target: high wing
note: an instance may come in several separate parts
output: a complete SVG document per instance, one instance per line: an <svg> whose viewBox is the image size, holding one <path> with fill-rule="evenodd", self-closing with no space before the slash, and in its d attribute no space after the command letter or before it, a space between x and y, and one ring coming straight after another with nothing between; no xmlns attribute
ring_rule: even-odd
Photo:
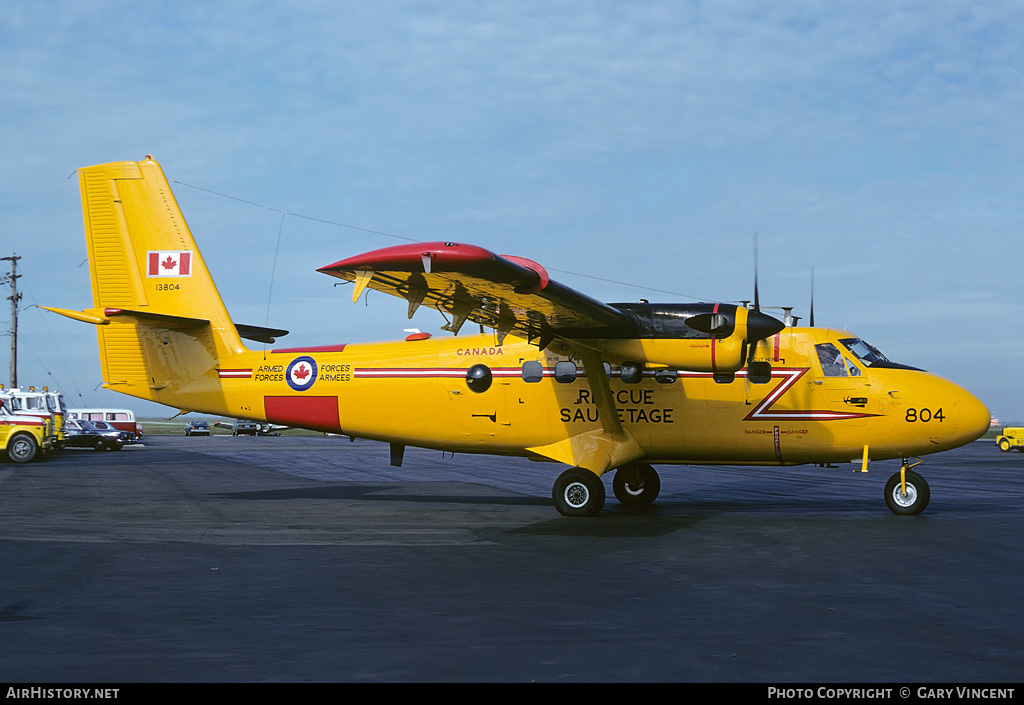
<svg viewBox="0 0 1024 705"><path fill-rule="evenodd" d="M316 270L354 283L353 302L367 287L408 300L410 319L421 304L433 307L452 319L443 329L457 334L466 320L496 329L499 343L512 331L544 348L555 336L582 338L627 334L635 329L634 319L622 311L593 299L551 279L541 265L524 258L495 254L478 246L449 242L432 242L389 247L339 261Z"/></svg>

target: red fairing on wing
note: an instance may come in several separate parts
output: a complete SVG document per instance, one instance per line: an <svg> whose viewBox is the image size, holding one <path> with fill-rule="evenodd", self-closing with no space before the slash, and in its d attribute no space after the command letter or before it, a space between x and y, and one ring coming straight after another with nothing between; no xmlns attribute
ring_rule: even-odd
<svg viewBox="0 0 1024 705"><path fill-rule="evenodd" d="M530 287L517 288L516 292L525 294L536 293L544 289L550 281L549 276L545 268L533 261L525 258L509 255L502 255L502 257L531 271L537 275L538 279L537 283Z"/></svg>
<svg viewBox="0 0 1024 705"><path fill-rule="evenodd" d="M430 257L432 269L439 271L471 271L494 262L497 256L493 253L477 246L447 242L431 242L394 246L351 257L320 268L316 271L328 273L333 270L354 271L368 269L379 271L423 271L423 257Z"/></svg>

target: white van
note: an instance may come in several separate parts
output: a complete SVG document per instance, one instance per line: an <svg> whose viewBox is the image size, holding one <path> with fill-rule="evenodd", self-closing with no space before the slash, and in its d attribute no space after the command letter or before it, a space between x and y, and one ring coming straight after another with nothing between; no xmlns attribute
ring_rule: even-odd
<svg viewBox="0 0 1024 705"><path fill-rule="evenodd" d="M99 408L87 408L83 409L67 409L67 419L83 419L93 421L106 421L119 430L135 433L137 440L141 441L143 433L142 425L137 422L133 411L125 409Z"/></svg>

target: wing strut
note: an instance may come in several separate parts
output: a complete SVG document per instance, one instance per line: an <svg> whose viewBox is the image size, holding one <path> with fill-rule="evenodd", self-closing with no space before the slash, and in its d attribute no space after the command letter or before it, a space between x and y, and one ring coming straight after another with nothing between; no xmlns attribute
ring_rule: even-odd
<svg viewBox="0 0 1024 705"><path fill-rule="evenodd" d="M596 351L581 348L576 351L583 362L590 388L598 410L601 428L584 432L547 446L528 448L529 452L573 466L587 469L599 476L610 470L621 467L644 457L644 452L630 432L622 427L601 357Z"/></svg>

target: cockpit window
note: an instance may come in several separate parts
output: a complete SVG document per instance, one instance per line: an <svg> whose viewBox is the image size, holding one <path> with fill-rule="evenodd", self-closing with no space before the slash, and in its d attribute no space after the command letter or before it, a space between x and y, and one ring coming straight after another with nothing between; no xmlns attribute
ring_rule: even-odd
<svg viewBox="0 0 1024 705"><path fill-rule="evenodd" d="M823 372L824 376L831 377L847 377L849 374L844 363L843 357L839 350L833 345L829 343L823 343L815 346Z"/></svg>
<svg viewBox="0 0 1024 705"><path fill-rule="evenodd" d="M839 340L858 360L869 366L876 362L888 362L888 359L878 350L869 344L858 338L848 338Z"/></svg>

